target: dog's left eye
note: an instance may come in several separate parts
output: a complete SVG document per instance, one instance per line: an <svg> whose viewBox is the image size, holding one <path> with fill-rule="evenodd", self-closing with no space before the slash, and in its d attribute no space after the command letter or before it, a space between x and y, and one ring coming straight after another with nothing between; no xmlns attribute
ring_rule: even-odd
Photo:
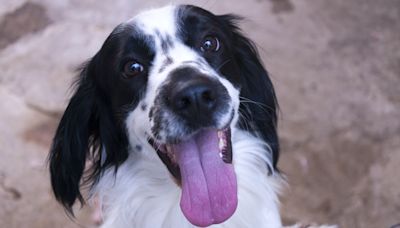
<svg viewBox="0 0 400 228"><path fill-rule="evenodd" d="M136 61L129 61L124 65L123 74L125 78L131 78L140 74L144 71L144 66Z"/></svg>
<svg viewBox="0 0 400 228"><path fill-rule="evenodd" d="M215 52L219 50L220 48L220 42L218 38L214 36L208 36L206 37L205 37L200 48L201 51L204 52L210 52L214 51Z"/></svg>

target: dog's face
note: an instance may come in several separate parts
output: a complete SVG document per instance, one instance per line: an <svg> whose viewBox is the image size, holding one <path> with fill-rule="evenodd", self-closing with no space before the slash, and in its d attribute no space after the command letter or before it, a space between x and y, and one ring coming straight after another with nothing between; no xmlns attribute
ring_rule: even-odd
<svg viewBox="0 0 400 228"><path fill-rule="evenodd" d="M123 30L132 35L127 45L136 45L133 49L124 49L125 53L117 57L112 55L111 59L120 59L121 77L125 79L128 84L133 83L140 78L147 81L146 83L138 82L143 86L141 95L136 106L131 109L127 116L126 126L130 135L136 135L140 140L147 136L157 144L165 144L176 143L191 136L195 132L203 128L228 129L233 122L237 118L239 105L239 92L238 73L224 74L229 68L233 73L238 67L236 61L230 52L229 31L224 30L225 25L213 15L198 8L188 7L167 7L141 14L125 24L121 25L116 31ZM140 53L136 49L143 49L148 51Z"/></svg>
<svg viewBox="0 0 400 228"><path fill-rule="evenodd" d="M275 168L278 150L276 131L275 97L272 85L250 41L241 35L235 24L236 18L230 15L217 16L205 10L192 6L170 6L145 12L115 28L102 47L82 71L77 90L70 103L62 119L54 141L50 157L53 189L57 197L67 208L71 207L77 197L80 199L79 182L82 177L87 151L91 149L95 164L92 176L97 179L103 170L111 166L118 167L130 153L156 153L163 162L173 178L182 189L181 204L182 211L189 221L196 225L205 226L225 221L234 213L237 203L237 189L236 178L232 161L232 134L239 128L246 130L258 137L263 138L272 149L271 162L271 171ZM80 126L73 126L79 122Z"/></svg>

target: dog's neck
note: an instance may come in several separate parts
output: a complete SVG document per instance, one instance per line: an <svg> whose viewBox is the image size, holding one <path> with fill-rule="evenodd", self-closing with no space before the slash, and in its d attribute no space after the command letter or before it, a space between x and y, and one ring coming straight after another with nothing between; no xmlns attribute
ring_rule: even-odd
<svg viewBox="0 0 400 228"><path fill-rule="evenodd" d="M112 167L103 175L95 189L96 193L100 196L105 214L104 222L101 228L110 228L139 227L143 228L172 227L193 227L184 216L179 206L181 190L171 177L167 169L150 146L143 146L140 153L132 152L127 161L122 164L116 175ZM242 130L236 130L233 135L233 162L238 184L238 207L232 217L225 222L212 227L281 227L279 212L278 194L282 180L277 173L270 175L268 166L271 162L266 153L269 147L261 140Z"/></svg>

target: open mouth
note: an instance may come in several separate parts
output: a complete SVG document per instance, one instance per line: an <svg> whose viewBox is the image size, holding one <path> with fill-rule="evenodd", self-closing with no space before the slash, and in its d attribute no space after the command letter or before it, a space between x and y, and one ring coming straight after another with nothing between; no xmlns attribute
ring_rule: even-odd
<svg viewBox="0 0 400 228"><path fill-rule="evenodd" d="M193 224L199 226L206 226L221 223L230 218L236 209L237 205L237 186L236 177L232 163L232 153L231 130L228 128L223 130L209 129L202 129L186 139L174 144L159 144L151 140L149 142L156 150L160 158L180 185L182 189L180 205L183 213L188 220Z"/></svg>

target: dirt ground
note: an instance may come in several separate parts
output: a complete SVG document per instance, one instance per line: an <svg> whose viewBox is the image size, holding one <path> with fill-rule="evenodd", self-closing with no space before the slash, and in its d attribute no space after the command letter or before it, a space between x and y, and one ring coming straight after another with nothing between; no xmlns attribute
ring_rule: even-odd
<svg viewBox="0 0 400 228"><path fill-rule="evenodd" d="M282 146L282 154L279 166L288 178L289 185L282 194L282 216L286 224L302 221L335 224L345 228L367 228L390 227L400 222L400 24L400 0L264 0L230 1L205 0L201 1L175 1L195 4L219 13L237 13L247 18L242 25L243 29L258 45L265 64L270 72L277 91L281 109L280 122L280 134ZM68 219L51 195L45 162L51 139L61 114L71 93L68 89L74 77L74 69L82 62L94 54L114 26L146 8L164 5L166 1L150 1L120 0L116 1L76 0L53 1L49 0L0 0L0 223L0 227L23 228L90 227L87 208L78 211L78 219L75 223Z"/></svg>

